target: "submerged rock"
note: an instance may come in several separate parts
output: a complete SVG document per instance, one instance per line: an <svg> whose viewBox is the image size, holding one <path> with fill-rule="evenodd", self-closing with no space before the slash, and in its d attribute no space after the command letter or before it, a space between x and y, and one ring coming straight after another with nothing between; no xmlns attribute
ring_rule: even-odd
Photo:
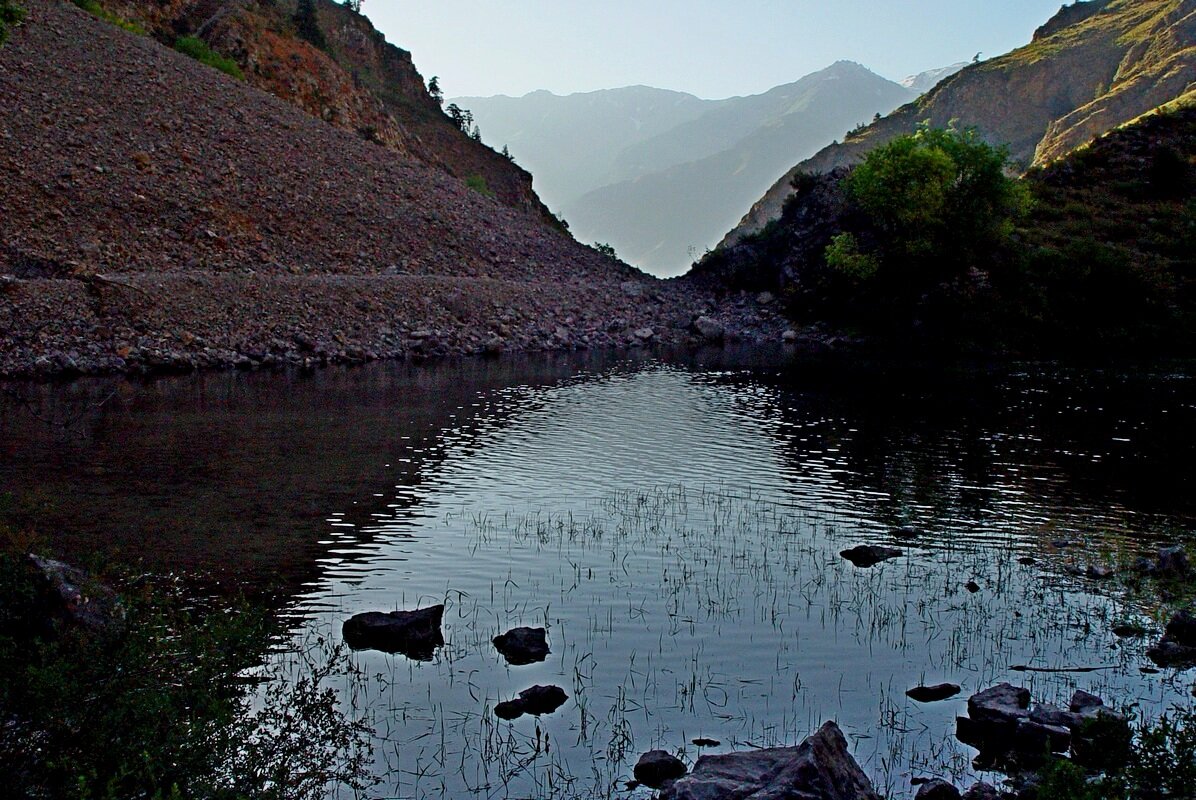
<svg viewBox="0 0 1196 800"><path fill-rule="evenodd" d="M840 552L840 556L849 561L858 568L868 568L890 559L900 557L904 553L901 549L884 546L872 545L860 545Z"/></svg>
<svg viewBox="0 0 1196 800"><path fill-rule="evenodd" d="M930 686L919 686L907 690L906 695L917 702L933 702L945 700L955 696L961 692L961 686L950 683L941 683Z"/></svg>
<svg viewBox="0 0 1196 800"><path fill-rule="evenodd" d="M668 752L661 750L652 750L642 755L634 767L634 777L642 784L655 789L661 788L668 783L684 776L688 770L682 761Z"/></svg>
<svg viewBox="0 0 1196 800"><path fill-rule="evenodd" d="M1166 667L1188 668L1196 665L1196 616L1185 610L1181 610L1172 616L1167 625L1163 636L1157 644L1147 650L1147 656L1159 666Z"/></svg>
<svg viewBox="0 0 1196 800"><path fill-rule="evenodd" d="M1174 547L1161 548L1158 552L1155 564L1155 573L1162 577L1186 577L1191 571L1188 555L1182 546L1172 546Z"/></svg>
<svg viewBox="0 0 1196 800"><path fill-rule="evenodd" d="M970 787L962 796L962 800L998 800L1000 795L997 789L989 783L983 782L979 782Z"/></svg>
<svg viewBox="0 0 1196 800"><path fill-rule="evenodd" d="M843 733L834 722L828 722L796 747L775 748L700 757L689 775L679 779L661 793L660 800L711 800L715 798L764 798L776 800L880 800L871 782L850 754Z"/></svg>
<svg viewBox="0 0 1196 800"><path fill-rule="evenodd" d="M438 605L413 611L369 612L355 615L343 623L342 632L346 643L354 650L371 649L389 653L398 653L414 660L426 661L431 659L436 649L444 644L443 634L441 629L444 605Z"/></svg>
<svg viewBox="0 0 1196 800"><path fill-rule="evenodd" d="M518 627L493 638L493 643L509 664L518 666L541 662L545 660L550 651L546 638L546 630L542 628Z"/></svg>
<svg viewBox="0 0 1196 800"><path fill-rule="evenodd" d="M518 698L498 703L495 707L494 712L500 719L509 720L517 719L525 714L537 716L552 714L567 701L568 696L561 687L536 685L519 693Z"/></svg>

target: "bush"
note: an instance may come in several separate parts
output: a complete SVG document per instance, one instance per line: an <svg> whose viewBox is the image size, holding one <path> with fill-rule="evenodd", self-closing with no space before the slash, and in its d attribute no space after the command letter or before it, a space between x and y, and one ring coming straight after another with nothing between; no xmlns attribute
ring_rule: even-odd
<svg viewBox="0 0 1196 800"><path fill-rule="evenodd" d="M341 713L338 696L324 684L339 677L359 678L343 652L321 639L283 661L256 668L271 634L264 617L245 608L198 604L175 587L143 582L128 584L121 597L127 613L122 625L99 631L68 627L53 635L29 623L40 614L33 575L20 554L0 554L0 680L0 766L6 777L6 796L99 800L130 798L218 800L313 800L324 797L330 784L359 790L368 787L369 728ZM260 680L261 692L246 687Z"/></svg>
<svg viewBox="0 0 1196 800"><path fill-rule="evenodd" d="M828 266L832 269L842 274L857 280L866 280L875 275L879 265L875 256L861 252L859 244L855 236L849 233L836 235L826 250L825 255Z"/></svg>
<svg viewBox="0 0 1196 800"><path fill-rule="evenodd" d="M97 0L74 0L75 5L97 18L133 34L143 36L148 35L147 31L137 23L130 21L104 9Z"/></svg>
<svg viewBox="0 0 1196 800"><path fill-rule="evenodd" d="M10 27L14 27L24 19L25 15L24 9L9 0L0 0L0 47L7 41Z"/></svg>
<svg viewBox="0 0 1196 800"><path fill-rule="evenodd" d="M846 180L849 199L879 232L881 264L902 267L929 267L940 276L960 273L990 261L993 253L1007 244L1015 220L1025 215L1031 205L1029 191L1006 173L1008 150L986 144L974 130L921 128L916 134L901 137L871 152Z"/></svg>
<svg viewBox="0 0 1196 800"><path fill-rule="evenodd" d="M244 80L244 75L240 67L234 60L211 49L208 44L198 37L190 36L176 38L174 47L177 51L189 56L206 65L219 70L239 80Z"/></svg>
<svg viewBox="0 0 1196 800"><path fill-rule="evenodd" d="M325 36L319 24L314 0L298 0L296 13L293 18L298 36L321 50L327 50L328 44Z"/></svg>
<svg viewBox="0 0 1196 800"><path fill-rule="evenodd" d="M466 177L466 185L471 189L487 197L494 198L496 195L488 186L487 182L484 176L478 174Z"/></svg>

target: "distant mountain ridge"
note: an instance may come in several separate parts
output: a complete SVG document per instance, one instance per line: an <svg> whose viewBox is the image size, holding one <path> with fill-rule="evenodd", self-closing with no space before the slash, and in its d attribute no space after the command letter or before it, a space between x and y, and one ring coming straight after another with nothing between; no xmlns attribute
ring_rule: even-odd
<svg viewBox="0 0 1196 800"><path fill-rule="evenodd" d="M612 182L616 162L623 150L697 118L726 102L705 100L686 93L643 86L634 86L561 96L542 90L516 97L502 95L491 97L455 97L447 101L471 110L485 140L497 148L508 147L520 165L531 171L537 190L548 205L557 211L591 190Z"/></svg>
<svg viewBox="0 0 1196 800"><path fill-rule="evenodd" d="M611 243L622 258L658 274L678 274L725 231L786 166L830 141L915 97L915 93L854 63L842 61L809 76L756 95L713 100L646 87L631 87L562 97L539 91L520 98L456 98L452 101L471 109L486 141L497 147L507 145L518 162L532 172L537 190L553 210L561 211L579 240Z"/></svg>
<svg viewBox="0 0 1196 800"><path fill-rule="evenodd" d="M719 246L731 245L777 218L797 172L821 173L858 162L868 150L913 130L924 121L943 128L952 122L975 127L990 142L1009 145L1013 160L1022 168L1051 162L1100 135L1184 94L1196 91L1196 0L1092 0L1067 6L1037 30L1031 43L1000 57L967 66L918 99L840 143L834 143L785 172L727 235Z"/></svg>
<svg viewBox="0 0 1196 800"><path fill-rule="evenodd" d="M914 93L852 62L842 62L760 95L735 99L691 122L626 150L620 163L634 177L590 192L563 211L580 241L607 241L628 261L656 274L673 275L683 273L698 256L717 243L723 232L793 158L812 154L822 145L913 98ZM648 171L651 163L665 164L663 169ZM696 158L683 161L685 153L692 153Z"/></svg>

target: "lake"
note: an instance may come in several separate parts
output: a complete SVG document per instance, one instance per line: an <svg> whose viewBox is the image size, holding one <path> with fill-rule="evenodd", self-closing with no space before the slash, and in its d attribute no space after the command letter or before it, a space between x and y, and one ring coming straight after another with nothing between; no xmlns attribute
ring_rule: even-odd
<svg viewBox="0 0 1196 800"><path fill-rule="evenodd" d="M839 721L859 762L883 794L912 797L911 778L940 776L970 783L974 752L951 735L969 694L1004 680L1031 687L1035 700L1059 702L1081 687L1151 716L1191 696L1192 674L1145 671L1147 639L1119 639L1110 629L1124 620L1160 627L1149 597L1081 573L1190 536L1196 520L1196 386L1190 364L1114 369L849 364L804 359L779 351L728 350L679 356L609 354L375 365L300 373L219 373L147 380L5 385L0 402L0 490L39 504L45 538L65 555L85 562L96 554L180 574L200 591L244 591L285 620L295 639L339 634L351 614L445 604L444 645L429 662L364 650L353 656L366 678L342 689L375 726L379 797L648 797L623 789L638 755L657 746L696 759L695 738L717 740L705 753L796 743L828 719ZM489 640L517 625L546 626L551 653L540 665L508 666ZM534 684L558 684L570 698L554 715L503 722L492 707ZM838 551L859 544L898 546L902 556L864 570L853 566ZM942 680L963 685L959 698L925 705L907 699L907 688ZM1089 672L1022 672L1014 668L1095 668Z"/></svg>

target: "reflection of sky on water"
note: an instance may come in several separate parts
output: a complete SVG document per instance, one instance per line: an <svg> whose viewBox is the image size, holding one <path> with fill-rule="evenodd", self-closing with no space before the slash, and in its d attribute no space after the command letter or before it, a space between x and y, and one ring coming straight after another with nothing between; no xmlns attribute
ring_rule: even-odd
<svg viewBox="0 0 1196 800"><path fill-rule="evenodd" d="M558 384L482 391L469 423L428 435L438 457L416 486L404 482L356 502L377 508L366 522L351 507L329 510L323 575L290 610L320 629L358 611L446 603L446 646L430 665L369 652L359 657L371 681L380 767L394 796L582 796L611 790L642 751L658 746L677 751L698 735L721 740L725 748L794 743L826 719L837 718L878 787L901 797L911 776L965 773L972 753L949 736L968 693L1004 679L1033 687L1036 700L1061 700L1076 686L1155 708L1185 696L1186 684L1167 675L1143 676L1141 645L1115 640L1108 627L1127 613L1095 587L1062 574L1063 560L1094 558L1128 538L1154 534L1158 520L1074 490L1066 463L1077 454L1044 439L1050 415L1036 407L1034 384L1005 398L1002 413L974 424L965 412L944 431L922 421L877 426L876 416L859 416L859 393L842 408L831 398L749 375L651 367L574 378ZM554 717L500 724L487 709L536 682L561 684L573 699ZM547 625L553 653L543 665L507 668L488 643L492 636L516 624ZM855 570L836 556L838 549L865 541L899 545L908 554L873 570ZM918 706L903 696L909 686L944 679L962 684L966 692L953 702ZM1095 672L1041 674L1009 672L1012 665L1108 667ZM892 539L890 526L909 520L927 531L913 542ZM1043 544L1064 537L1082 546L1058 555ZM1115 453L1081 452L1094 463ZM983 588L973 595L962 586L974 578Z"/></svg>

